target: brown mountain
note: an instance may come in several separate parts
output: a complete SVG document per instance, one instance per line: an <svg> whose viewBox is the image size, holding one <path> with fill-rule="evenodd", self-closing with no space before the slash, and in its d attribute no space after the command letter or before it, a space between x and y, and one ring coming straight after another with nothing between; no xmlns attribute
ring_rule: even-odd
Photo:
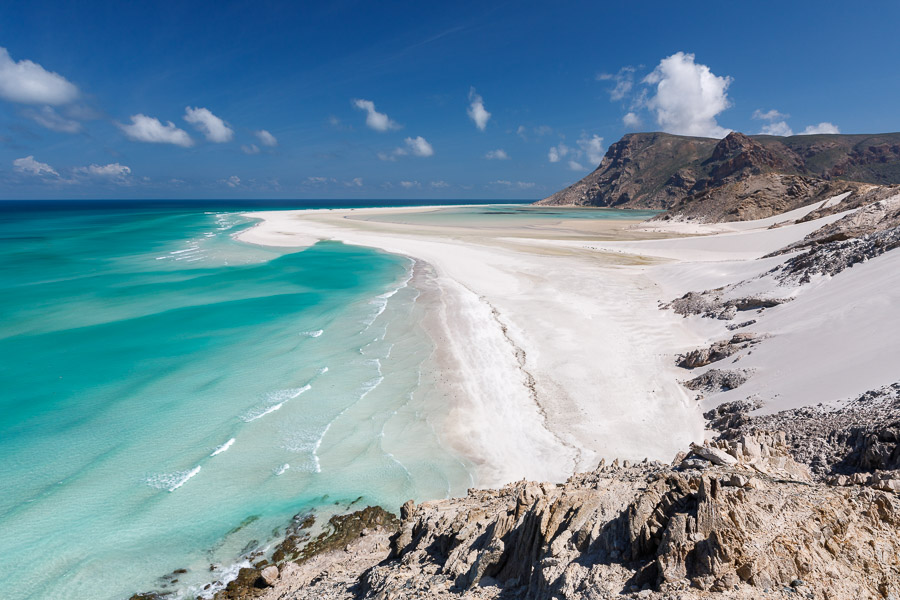
<svg viewBox="0 0 900 600"><path fill-rule="evenodd" d="M722 140L657 133L630 133L611 146L597 169L577 183L537 203L543 205L566 205L667 210L666 214L711 221L726 221L765 217L847 191L869 191L875 185L900 183L900 133L861 135L748 136L734 131Z"/></svg>

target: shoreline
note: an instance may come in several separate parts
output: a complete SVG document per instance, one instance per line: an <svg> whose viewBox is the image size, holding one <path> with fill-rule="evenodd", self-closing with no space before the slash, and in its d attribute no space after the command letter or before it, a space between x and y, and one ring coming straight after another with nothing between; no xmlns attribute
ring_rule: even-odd
<svg viewBox="0 0 900 600"><path fill-rule="evenodd" d="M697 337L674 318L658 310L654 281L633 273L621 273L622 258L587 256L579 250L549 251L544 238L559 237L560 231L543 232L534 226L508 228L501 238L492 229L407 225L360 218L424 209L399 207L384 209L339 209L243 213L261 221L236 237L246 243L301 248L325 239L380 249L427 263L434 271L434 283L440 291L435 317L425 324L438 349L437 365L452 404L442 434L451 447L476 466L478 487L493 487L524 478L559 482L578 471L593 468L601 458L668 459L683 445L703 439L702 417L678 382L672 356L697 343ZM602 237L619 237L632 220L600 220L590 223Z"/></svg>

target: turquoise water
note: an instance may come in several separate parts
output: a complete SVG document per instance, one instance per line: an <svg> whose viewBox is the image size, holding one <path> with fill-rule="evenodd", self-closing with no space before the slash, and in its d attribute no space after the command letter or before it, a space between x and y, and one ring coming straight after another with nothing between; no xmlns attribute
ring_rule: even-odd
<svg viewBox="0 0 900 600"><path fill-rule="evenodd" d="M662 211L539 206L516 204L474 205L435 207L413 212L401 212L390 214L367 215L361 218L365 220L422 225L433 225L445 227L503 227L529 225L550 225L557 223L584 220L645 220L658 214Z"/></svg>
<svg viewBox="0 0 900 600"><path fill-rule="evenodd" d="M88 210L0 211L0 530L0 587L8 600L126 598L138 590L173 590L189 598L208 582L232 574L249 551L270 545L294 514L308 510L324 512L375 503L394 509L408 498L434 498L463 492L470 483L469 467L442 448L429 415L435 411L435 392L422 383L422 365L432 352L431 342L418 325L422 310L412 260L335 243L322 243L302 251L263 248L236 242L232 236L253 222L231 210L217 212L172 206L126 209L116 204ZM183 567L189 570L173 585L160 577Z"/></svg>

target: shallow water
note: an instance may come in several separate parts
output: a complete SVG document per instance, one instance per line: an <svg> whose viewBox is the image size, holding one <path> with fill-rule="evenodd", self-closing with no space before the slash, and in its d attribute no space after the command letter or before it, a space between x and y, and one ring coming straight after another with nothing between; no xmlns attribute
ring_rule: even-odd
<svg viewBox="0 0 900 600"><path fill-rule="evenodd" d="M178 590L186 596L229 570L247 551L270 544L295 513L377 503L395 509L404 501L463 493L471 481L469 467L442 448L431 424L441 405L420 381L420 368L433 349L420 325L419 291L411 284L412 260L335 243L321 243L300 252L240 244L231 237L252 222L236 213L170 208L124 209L114 206L94 210L6 211L0 213L0 425L0 587L7 598L123 598L139 590ZM174 583L159 578L181 567L189 570Z"/></svg>

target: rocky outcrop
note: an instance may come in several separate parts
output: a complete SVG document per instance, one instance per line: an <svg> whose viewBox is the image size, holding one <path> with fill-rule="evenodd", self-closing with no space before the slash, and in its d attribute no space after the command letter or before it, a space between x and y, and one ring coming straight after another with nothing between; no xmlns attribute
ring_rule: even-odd
<svg viewBox="0 0 900 600"><path fill-rule="evenodd" d="M400 527L410 533L391 558L366 572L359 593L366 598L549 598L597 599L622 597L695 599L726 590L729 598L791 597L798 592L809 598L884 598L900 584L898 569L900 503L893 493L867 488L811 485L808 471L789 457L783 434L766 434L697 447L674 468L654 463L601 465L595 472L574 476L560 486L522 482L491 491L471 490L466 498L424 503L409 510Z"/></svg>
<svg viewBox="0 0 900 600"><path fill-rule="evenodd" d="M734 389L745 383L749 375L748 371L741 370L710 369L704 373L690 380L683 382L686 388L697 391L710 392L726 391Z"/></svg>
<svg viewBox="0 0 900 600"><path fill-rule="evenodd" d="M786 447L794 459L809 466L815 478L823 481L844 475L844 483L856 474L858 483L865 483L881 472L900 473L900 382L880 389L867 392L839 406L831 407L820 405L789 410L767 415L749 415L756 406L746 404L723 405L707 413L711 427L720 431L722 440L733 440L762 431L777 429L785 433Z"/></svg>
<svg viewBox="0 0 900 600"><path fill-rule="evenodd" d="M795 136L791 137L753 136L733 132L721 140L679 136L662 133L642 133L628 134L611 146L596 170L569 187L538 202L544 205L568 205L667 210L663 217L715 222L757 219L772 216L847 192L862 196L872 193L874 187L900 183L900 155L894 150L900 147L900 134Z"/></svg>
<svg viewBox="0 0 900 600"><path fill-rule="evenodd" d="M698 349L678 356L676 360L678 366L688 369L698 368L724 359L761 341L762 337L753 333L735 333L731 338L713 343L707 348Z"/></svg>

